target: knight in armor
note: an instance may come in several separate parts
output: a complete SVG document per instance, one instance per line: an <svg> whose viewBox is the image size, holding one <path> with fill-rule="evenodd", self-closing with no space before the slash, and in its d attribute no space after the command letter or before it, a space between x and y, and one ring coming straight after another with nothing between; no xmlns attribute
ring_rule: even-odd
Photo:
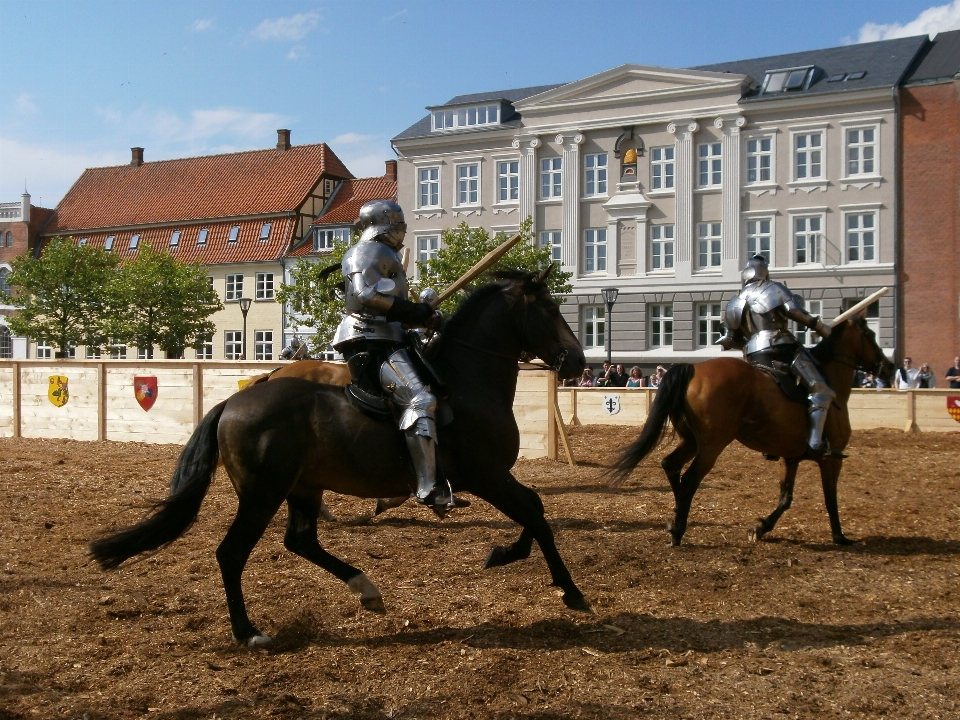
<svg viewBox="0 0 960 720"><path fill-rule="evenodd" d="M281 351L280 356L281 359L291 360L296 359L303 359L307 357L307 350L303 341L296 335L294 335L289 344Z"/></svg>
<svg viewBox="0 0 960 720"><path fill-rule="evenodd" d="M831 330L821 319L806 312L802 298L794 294L784 285L769 279L767 259L762 255L756 255L749 259L742 272L743 287L740 292L729 301L724 312L725 335L716 342L725 349L741 349L749 363L769 367L781 364L803 383L808 393L808 420L809 432L807 456L815 459L834 455L823 436L829 406L835 396L810 353L788 329L788 321L793 320L827 338Z"/></svg>
<svg viewBox="0 0 960 720"><path fill-rule="evenodd" d="M345 292L345 315L337 330L332 344L346 359L354 385L367 392L386 393L399 413L399 428L404 434L414 467L417 485L413 494L416 502L429 506L442 517L455 504L448 482L437 482L437 439L436 418L437 400L410 350L408 331L402 326L436 329L442 319L429 302L437 297L431 289L421 293L420 302L411 302L405 270L398 254L407 230L401 208L390 200L374 200L360 208L358 223L361 234L359 241L346 252L341 263Z"/></svg>

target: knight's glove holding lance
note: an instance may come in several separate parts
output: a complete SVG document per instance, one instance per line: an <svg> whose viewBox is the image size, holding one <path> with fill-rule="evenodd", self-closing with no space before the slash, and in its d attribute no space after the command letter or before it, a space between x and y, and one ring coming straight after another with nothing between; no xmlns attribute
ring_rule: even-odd
<svg viewBox="0 0 960 720"><path fill-rule="evenodd" d="M397 296L386 314L387 321L398 321L407 325L419 327L430 327L436 312L430 304L423 302L416 303Z"/></svg>
<svg viewBox="0 0 960 720"><path fill-rule="evenodd" d="M831 332L831 327L823 322L821 317L815 316L815 321L812 327L822 338L827 338Z"/></svg>

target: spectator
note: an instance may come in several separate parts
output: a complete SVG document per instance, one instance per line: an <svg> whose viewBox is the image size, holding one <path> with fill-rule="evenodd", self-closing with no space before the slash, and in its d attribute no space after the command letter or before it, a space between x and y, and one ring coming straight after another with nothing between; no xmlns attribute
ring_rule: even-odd
<svg viewBox="0 0 960 720"><path fill-rule="evenodd" d="M960 355L954 358L953 366L946 372L945 378L948 383L948 387L952 389L960 389Z"/></svg>
<svg viewBox="0 0 960 720"><path fill-rule="evenodd" d="M932 372L928 363L923 363L917 376L917 388L925 389L936 388L936 380L935 376Z"/></svg>
<svg viewBox="0 0 960 720"><path fill-rule="evenodd" d="M615 366L605 361L603 365L603 370L596 380L596 386L605 387L617 387L620 379Z"/></svg>
<svg viewBox="0 0 960 720"><path fill-rule="evenodd" d="M917 387L917 377L920 371L912 366L912 358L906 356L903 361L903 366L897 371L894 383L894 387L899 390L913 389Z"/></svg>
<svg viewBox="0 0 960 720"><path fill-rule="evenodd" d="M646 387L646 380L642 375L641 370L637 365L631 368L625 387Z"/></svg>
<svg viewBox="0 0 960 720"><path fill-rule="evenodd" d="M592 366L586 366L578 383L578 387L591 387L595 386L595 380Z"/></svg>
<svg viewBox="0 0 960 720"><path fill-rule="evenodd" d="M876 379L872 373L866 372L861 382L860 387L867 389L877 388Z"/></svg>
<svg viewBox="0 0 960 720"><path fill-rule="evenodd" d="M662 365L658 365L654 374L650 376L649 387L659 387L664 376L667 370Z"/></svg>
<svg viewBox="0 0 960 720"><path fill-rule="evenodd" d="M618 387L625 387L628 380L628 375L625 370L624 366L621 363L616 366L616 372L618 377L617 384Z"/></svg>

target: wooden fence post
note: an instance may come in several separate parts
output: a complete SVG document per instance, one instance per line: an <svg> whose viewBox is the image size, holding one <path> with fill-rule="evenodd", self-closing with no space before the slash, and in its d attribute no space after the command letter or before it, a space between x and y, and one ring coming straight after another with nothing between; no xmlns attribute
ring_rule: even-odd
<svg viewBox="0 0 960 720"><path fill-rule="evenodd" d="M97 363L98 383L97 399L98 411L98 424L97 437L98 441L102 441L106 440L107 434L107 375L104 362Z"/></svg>
<svg viewBox="0 0 960 720"><path fill-rule="evenodd" d="M13 414L13 437L17 438L21 437L21 381L20 377L21 367L19 362L12 362L13 374L13 388L12 392Z"/></svg>
<svg viewBox="0 0 960 720"><path fill-rule="evenodd" d="M906 391L908 397L906 398L907 406L907 417L904 428L904 432L919 432L919 427L916 422L916 392L912 389Z"/></svg>
<svg viewBox="0 0 960 720"><path fill-rule="evenodd" d="M194 430L198 426L203 416L203 379L202 366L198 361L193 364L193 420Z"/></svg>

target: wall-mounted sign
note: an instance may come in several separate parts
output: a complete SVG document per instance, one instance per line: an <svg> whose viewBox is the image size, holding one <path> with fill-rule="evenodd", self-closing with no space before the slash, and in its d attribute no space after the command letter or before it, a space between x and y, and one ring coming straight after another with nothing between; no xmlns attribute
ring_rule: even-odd
<svg viewBox="0 0 960 720"><path fill-rule="evenodd" d="M620 395L604 395L603 400L603 409L607 414L612 415L619 413L620 409Z"/></svg>
<svg viewBox="0 0 960 720"><path fill-rule="evenodd" d="M960 422L960 396L948 396L946 399L948 413L958 422Z"/></svg>
<svg viewBox="0 0 960 720"><path fill-rule="evenodd" d="M134 376L134 388L136 400L145 411L149 411L156 401L158 392L157 378L154 376Z"/></svg>
<svg viewBox="0 0 960 720"><path fill-rule="evenodd" d="M68 380L66 376L55 375L49 376L48 397L51 403L58 407L64 406L69 401Z"/></svg>

